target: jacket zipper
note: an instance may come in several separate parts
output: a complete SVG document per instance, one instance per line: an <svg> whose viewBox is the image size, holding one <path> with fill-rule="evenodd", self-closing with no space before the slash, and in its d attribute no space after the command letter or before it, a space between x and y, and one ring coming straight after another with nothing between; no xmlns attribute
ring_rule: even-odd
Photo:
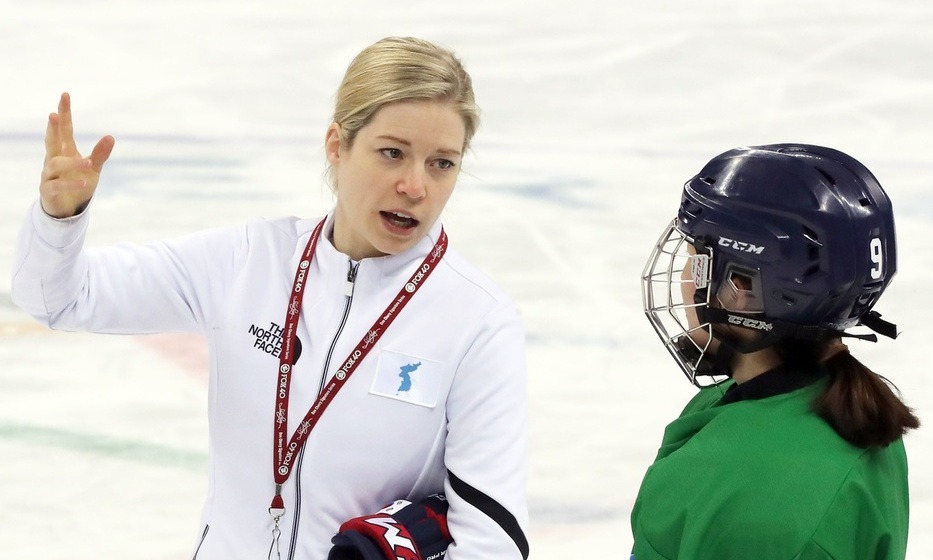
<svg viewBox="0 0 933 560"><path fill-rule="evenodd" d="M327 378L327 374L336 344L347 321L351 307L359 263L349 260L344 294L346 298L344 312L327 354L322 371L319 392L323 390ZM302 445L293 475L295 476L295 514L291 534L288 559L293 560L296 552L298 528L300 519L301 501L301 492L300 475L305 449Z"/></svg>

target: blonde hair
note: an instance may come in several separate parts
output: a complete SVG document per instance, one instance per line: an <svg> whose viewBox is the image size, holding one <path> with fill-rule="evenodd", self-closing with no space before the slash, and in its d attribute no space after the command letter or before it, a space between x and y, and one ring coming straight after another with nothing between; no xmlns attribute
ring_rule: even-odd
<svg viewBox="0 0 933 560"><path fill-rule="evenodd" d="M463 120L465 126L464 151L468 146L479 125L479 110L475 102L471 78L460 61L451 51L425 40L409 37L387 37L365 48L351 62L337 91L333 121L340 125L340 145L350 148L360 130L369 123L380 109L391 103L416 100L448 101ZM328 171L331 184L335 184L332 169Z"/></svg>

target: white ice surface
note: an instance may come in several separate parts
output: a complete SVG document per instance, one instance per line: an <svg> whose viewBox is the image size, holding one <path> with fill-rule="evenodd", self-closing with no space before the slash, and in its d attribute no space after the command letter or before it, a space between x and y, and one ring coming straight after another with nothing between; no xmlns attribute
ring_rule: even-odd
<svg viewBox="0 0 933 560"><path fill-rule="evenodd" d="M694 391L661 347L641 311L639 275L652 243L676 210L681 185L711 157L734 146L793 141L830 145L856 156L875 172L895 203L900 254L899 273L877 308L904 332L898 341L855 345L854 353L896 383L924 421L933 422L933 389L925 347L933 338L929 310L933 225L933 3L917 1L595 1L350 2L227 0L104 1L0 0L0 279L0 557L48 559L131 558L161 560L190 557L206 485L206 410L203 341L181 336L123 337L46 332L10 304L9 289L13 239L39 182L45 122L63 90L72 94L80 146L86 150L104 133L118 141L94 205L89 244L149 240L259 217L322 214L333 202L322 182L322 140L337 83L350 58L361 48L384 35L417 35L445 44L459 53L473 75L484 121L444 219L454 244L514 294L528 326L531 408L530 538L534 559L625 557L632 541L627 518L642 475L654 456L663 428ZM907 436L912 494L909 559L933 558L933 436L924 428Z"/></svg>

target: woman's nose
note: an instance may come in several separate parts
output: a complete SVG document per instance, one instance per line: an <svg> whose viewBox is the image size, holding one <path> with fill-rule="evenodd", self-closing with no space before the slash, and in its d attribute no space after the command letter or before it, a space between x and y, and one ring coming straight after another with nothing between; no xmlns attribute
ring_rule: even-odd
<svg viewBox="0 0 933 560"><path fill-rule="evenodd" d="M398 193L403 194L413 199L422 199L426 194L426 182L425 171L415 166L402 176L397 183L396 189Z"/></svg>

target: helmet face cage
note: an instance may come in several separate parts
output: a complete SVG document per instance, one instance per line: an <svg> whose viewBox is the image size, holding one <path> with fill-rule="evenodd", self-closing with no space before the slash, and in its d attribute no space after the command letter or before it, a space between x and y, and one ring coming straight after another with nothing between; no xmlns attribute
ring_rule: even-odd
<svg viewBox="0 0 933 560"><path fill-rule="evenodd" d="M700 323L696 314L698 309L709 305L709 286L712 270L712 250L694 246L693 241L680 230L676 218L665 229L652 250L642 275L643 308L651 324L665 347L691 382L699 387L717 383L727 379L726 375L712 375L700 365L706 356L712 339L712 325L708 322Z"/></svg>

